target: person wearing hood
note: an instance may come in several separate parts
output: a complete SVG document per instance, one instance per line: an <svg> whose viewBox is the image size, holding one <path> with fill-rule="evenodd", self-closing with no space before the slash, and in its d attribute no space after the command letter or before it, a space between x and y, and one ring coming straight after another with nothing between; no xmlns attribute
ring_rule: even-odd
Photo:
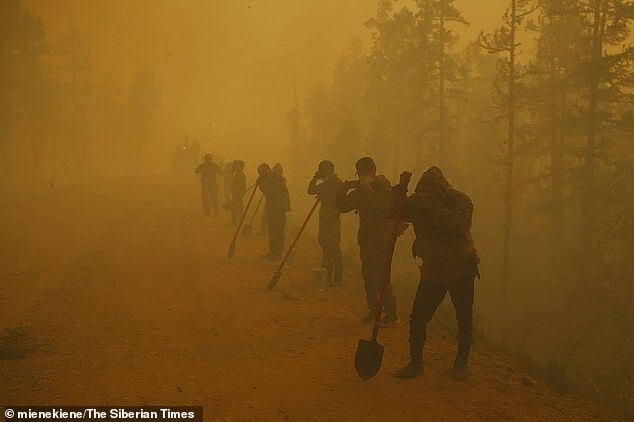
<svg viewBox="0 0 634 422"><path fill-rule="evenodd" d="M423 374L423 351L426 338L426 326L448 292L455 310L458 329L458 346L453 371L453 377L459 380L466 379L468 355L472 344L473 326L474 281L478 271L479 260L471 234L473 204L467 195L453 188L447 181L439 168L434 166L424 172L417 185L414 194L408 197L404 204L402 218L404 222L412 223L416 237L412 247L414 258L421 257L423 262L420 271L420 280L411 312L409 337L410 351L410 361L405 367L397 372L396 376L402 378L413 378Z"/></svg>
<svg viewBox="0 0 634 422"><path fill-rule="evenodd" d="M356 170L360 180L353 182L345 182L337 197L337 208L340 213L347 213L353 211L359 215L359 225L357 237L358 243L360 249L361 269L366 295L366 301L368 308L368 314L362 318L362 322L372 322L376 317L376 310L380 287L385 276L390 236L390 230L386 220L390 209L392 194L390 182L383 175L378 175L375 163L371 157L363 157L356 162ZM390 291L384 301L385 316L382 321L382 325L387 326L398 324L398 317L396 305L396 299Z"/></svg>
<svg viewBox="0 0 634 422"><path fill-rule="evenodd" d="M214 216L218 216L218 195L217 176L221 174L222 170L217 164L213 162L213 158L210 153L205 154L203 163L198 166L195 170L195 174L200 174L201 188L201 197L202 207L205 214L209 215L212 208L214 212Z"/></svg>
<svg viewBox="0 0 634 422"><path fill-rule="evenodd" d="M319 219L318 240L322 250L322 260L321 265L327 274L327 282L335 286L341 286L343 277L343 261L341 247L341 223L340 214L337 208L337 195L343 186L343 182L335 173L335 166L331 161L325 160L319 163L317 171L309 183L307 191L308 195L314 195L320 200Z"/></svg>
<svg viewBox="0 0 634 422"><path fill-rule="evenodd" d="M263 257L273 260L281 260L285 239L286 214L290 209L290 200L285 178L283 176L283 170L281 165L278 163L271 169L267 163L258 165L258 176L257 185L264 195L266 204L265 209L267 216L268 228L269 252Z"/></svg>

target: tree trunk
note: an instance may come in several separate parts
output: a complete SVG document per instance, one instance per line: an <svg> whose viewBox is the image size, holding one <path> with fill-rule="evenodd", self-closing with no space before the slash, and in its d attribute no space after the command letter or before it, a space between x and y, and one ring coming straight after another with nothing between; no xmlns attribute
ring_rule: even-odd
<svg viewBox="0 0 634 422"><path fill-rule="evenodd" d="M444 169L446 164L446 129L445 100L445 42L444 37L445 19L444 14L445 4L445 0L440 0L439 27L439 93L439 134L438 157L439 166Z"/></svg>
<svg viewBox="0 0 634 422"><path fill-rule="evenodd" d="M602 6L603 0L594 0L593 5L592 40L592 54L590 66L590 75L588 89L589 97L587 121L587 138L584 156L581 221L580 232L581 247L579 259L580 280L584 285L592 275L593 248L595 225L593 212L594 204L594 196L596 157L596 141L599 97L599 82L603 53L603 33L605 22L605 11Z"/></svg>
<svg viewBox="0 0 634 422"><path fill-rule="evenodd" d="M504 236L502 271L502 299L505 304L507 299L508 280L510 265L511 238L512 232L514 184L514 160L515 120L515 59L516 47L515 43L516 33L516 0L512 0L511 5L511 24L510 33L508 99L508 133L505 166L506 174L505 181L504 204L505 209Z"/></svg>

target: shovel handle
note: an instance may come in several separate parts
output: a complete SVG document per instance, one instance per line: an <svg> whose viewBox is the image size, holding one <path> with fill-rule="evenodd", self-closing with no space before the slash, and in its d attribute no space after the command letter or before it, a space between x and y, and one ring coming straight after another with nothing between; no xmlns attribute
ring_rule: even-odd
<svg viewBox="0 0 634 422"><path fill-rule="evenodd" d="M308 223L315 210L320 202L320 199L317 199L314 203L295 237L279 265L279 266L276 272L281 275L281 271L283 267L291 253L298 241L301 235Z"/></svg>
<svg viewBox="0 0 634 422"><path fill-rule="evenodd" d="M262 193L258 202L255 209L254 213L251 218L248 225L251 226L255 220L255 218L263 201L264 197L264 194Z"/></svg>
<svg viewBox="0 0 634 422"><path fill-rule="evenodd" d="M231 243L231 247L235 247L235 244L241 228L244 223L248 211L252 202L257 189L257 185L255 183L252 188L252 192L250 196L246 207L242 215L239 223L237 227L233 238Z"/></svg>
<svg viewBox="0 0 634 422"><path fill-rule="evenodd" d="M398 196L395 205L395 215L392 226L390 240L388 247L384 277L379 292L379 297L377 301L377 307L372 336L372 340L376 341L380 325L380 319L385 298L385 296L391 288L391 269L393 256L401 222L405 201L407 198L407 193L408 185L412 175L411 173L405 171L399 183Z"/></svg>

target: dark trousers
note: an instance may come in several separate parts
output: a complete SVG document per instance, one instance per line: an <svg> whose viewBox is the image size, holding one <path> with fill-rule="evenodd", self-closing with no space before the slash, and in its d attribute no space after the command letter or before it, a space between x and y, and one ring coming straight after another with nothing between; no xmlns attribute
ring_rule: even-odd
<svg viewBox="0 0 634 422"><path fill-rule="evenodd" d="M426 325L432 318L436 310L448 292L455 310L458 329L458 349L468 351L472 343L473 327L474 279L476 275L470 274L449 285L429 282L421 280L418 287L411 314L409 339L411 359L417 361L421 360L426 337Z"/></svg>
<svg viewBox="0 0 634 422"><path fill-rule="evenodd" d="M214 215L218 215L218 195L217 188L214 186L203 185L201 187L201 199L203 211L208 215L213 208Z"/></svg>
<svg viewBox="0 0 634 422"><path fill-rule="evenodd" d="M380 249L375 246L360 246L361 269L366 295L366 300L368 308L372 313L376 310L379 293L385 274L385 269L387 258L385 251ZM390 290L384 298L383 308L386 314L392 316L396 316L396 299Z"/></svg>
<svg viewBox="0 0 634 422"><path fill-rule="evenodd" d="M230 203L232 219L231 224L233 225L237 225L244 212L243 201L243 197L239 196L232 199Z"/></svg>
<svg viewBox="0 0 634 422"><path fill-rule="evenodd" d="M260 235L268 236L268 212L265 208L262 214L261 220L260 231Z"/></svg>
<svg viewBox="0 0 634 422"><path fill-rule="evenodd" d="M277 258L281 258L285 240L286 211L280 210L273 210L269 209L267 212L269 241L269 253L271 257Z"/></svg>
<svg viewBox="0 0 634 422"><path fill-rule="evenodd" d="M340 245L341 238L340 229L340 218L320 218L318 238L322 251L322 267L327 268L329 275L329 280L332 275L332 281L335 284L341 284L343 275L343 262L342 253Z"/></svg>

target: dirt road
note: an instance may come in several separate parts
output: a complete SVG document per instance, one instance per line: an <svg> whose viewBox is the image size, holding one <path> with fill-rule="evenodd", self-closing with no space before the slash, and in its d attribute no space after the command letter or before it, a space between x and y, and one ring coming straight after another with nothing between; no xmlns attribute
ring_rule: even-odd
<svg viewBox="0 0 634 422"><path fill-rule="evenodd" d="M204 405L206 420L615 420L612 414L586 401L561 396L526 375L514 359L498 355L477 344L474 349L469 380L460 384L449 379L455 344L436 327L432 327L423 378L411 381L397 380L392 374L407 359L407 317L411 297L401 298L402 327L383 330L379 340L387 345L382 370L374 380L363 382L355 374L352 362L357 340L369 336L369 327L358 322L363 310L361 281L348 275L345 287L320 293L311 289L310 276L318 257L299 253L293 268L286 271L276 291L265 290L274 266L258 257L266 249L263 238L240 239L235 257L229 262L225 255L232 231L223 220L201 216L194 179L186 183L131 183L61 191L4 207L1 216L0 284L0 404L148 405L153 404Z"/></svg>

